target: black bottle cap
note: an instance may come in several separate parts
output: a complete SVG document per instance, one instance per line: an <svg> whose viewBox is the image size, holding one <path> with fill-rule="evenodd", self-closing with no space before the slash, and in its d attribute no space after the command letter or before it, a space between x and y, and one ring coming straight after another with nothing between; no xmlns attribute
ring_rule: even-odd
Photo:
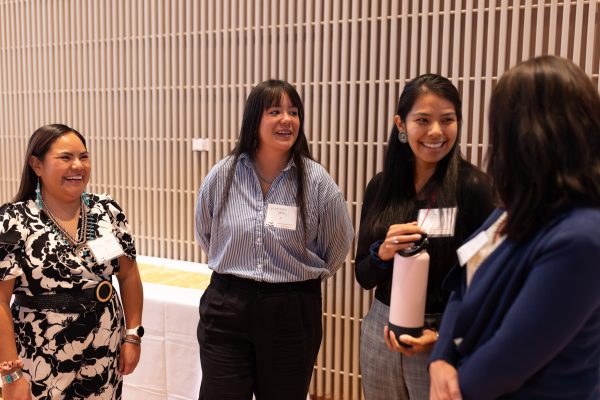
<svg viewBox="0 0 600 400"><path fill-rule="evenodd" d="M429 243L428 238L426 233L421 233L421 239L420 239L414 243L414 245L408 248L401 250L398 251L398 254L405 257L410 257L422 251L427 250L428 245Z"/></svg>

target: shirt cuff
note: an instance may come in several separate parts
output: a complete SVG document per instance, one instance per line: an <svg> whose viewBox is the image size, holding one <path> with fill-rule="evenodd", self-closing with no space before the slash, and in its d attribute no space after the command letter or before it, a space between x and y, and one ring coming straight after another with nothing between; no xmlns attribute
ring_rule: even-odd
<svg viewBox="0 0 600 400"><path fill-rule="evenodd" d="M380 259L378 255L379 249L384 240L380 240L375 242L370 246L370 250L371 262L377 267L385 270L389 269L393 267L393 260L385 261Z"/></svg>

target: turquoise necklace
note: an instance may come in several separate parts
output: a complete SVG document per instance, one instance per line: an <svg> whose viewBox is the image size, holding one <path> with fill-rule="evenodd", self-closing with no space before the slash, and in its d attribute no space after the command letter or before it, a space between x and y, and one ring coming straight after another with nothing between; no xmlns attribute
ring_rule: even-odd
<svg viewBox="0 0 600 400"><path fill-rule="evenodd" d="M90 216L84 203L81 199L80 208L80 218L82 221L82 226L78 233L77 239L70 235L68 231L60 224L42 198L41 200L44 212L48 217L52 223L54 233L61 238L64 243L74 248L74 253L78 256L84 258L90 254L90 250L87 244L88 240L94 240L94 224L89 221Z"/></svg>

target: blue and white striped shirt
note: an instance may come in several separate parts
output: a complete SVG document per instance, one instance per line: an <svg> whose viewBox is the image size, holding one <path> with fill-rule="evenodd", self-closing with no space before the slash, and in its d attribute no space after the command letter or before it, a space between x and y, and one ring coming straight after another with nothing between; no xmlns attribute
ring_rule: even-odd
<svg viewBox="0 0 600 400"><path fill-rule="evenodd" d="M230 190L228 204L218 221L216 216L224 196L224 189L228 170L233 161L232 155L216 164L206 177L199 190L197 201L195 222L196 228L196 240L208 255L208 267L219 273L230 274L249 279L268 282L293 282L319 278L324 279L334 274L343 262L349 250L354 233L342 193L324 168L314 161L305 158L307 227L307 245L305 245L302 224L298 221L296 230L265 226L268 203L296 207L297 186L294 161L290 161L273 183L264 197L251 160L247 154L242 154L239 159Z"/></svg>

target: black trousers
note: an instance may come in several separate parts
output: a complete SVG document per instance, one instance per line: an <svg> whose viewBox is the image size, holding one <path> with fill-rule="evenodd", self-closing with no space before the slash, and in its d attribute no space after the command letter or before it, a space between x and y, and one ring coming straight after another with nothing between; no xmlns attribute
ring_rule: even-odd
<svg viewBox="0 0 600 400"><path fill-rule="evenodd" d="M202 371L202 379L199 400L250 400L254 394L257 400L285 399L290 400L306 400L311 376L322 338L322 312L321 285L319 280L290 283L271 284L238 278L234 276L213 273L210 284L200 300L200 320L197 331Z"/></svg>

